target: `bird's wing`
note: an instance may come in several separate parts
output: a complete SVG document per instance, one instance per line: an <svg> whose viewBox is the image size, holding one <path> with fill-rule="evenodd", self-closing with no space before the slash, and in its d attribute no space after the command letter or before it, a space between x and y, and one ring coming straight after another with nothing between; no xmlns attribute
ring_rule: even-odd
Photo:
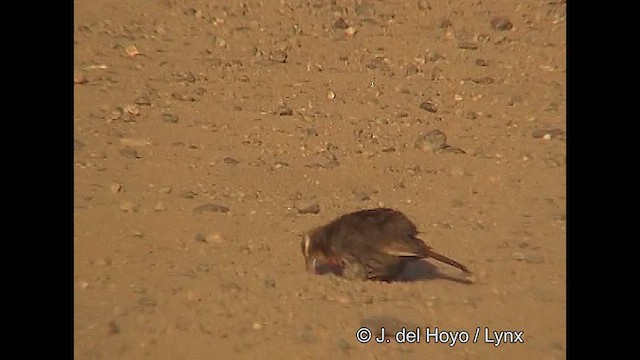
<svg viewBox="0 0 640 360"><path fill-rule="evenodd" d="M402 257L426 257L429 253L429 248L421 239L414 237L406 237L402 237L385 239L379 248L379 251L385 254Z"/></svg>

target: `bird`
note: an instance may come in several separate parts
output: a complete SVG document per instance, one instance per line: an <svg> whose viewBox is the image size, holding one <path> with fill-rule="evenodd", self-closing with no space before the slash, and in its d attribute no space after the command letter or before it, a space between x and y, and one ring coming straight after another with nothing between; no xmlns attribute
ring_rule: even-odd
<svg viewBox="0 0 640 360"><path fill-rule="evenodd" d="M396 279L410 262L422 259L431 258L455 267L468 274L473 274L465 265L435 251L418 237L419 232L415 224L403 213L394 209L382 207L351 212L338 217L326 224L315 228L305 233L301 242L301 248L305 261L306 271L316 274L332 273L348 279L390 281Z"/></svg>

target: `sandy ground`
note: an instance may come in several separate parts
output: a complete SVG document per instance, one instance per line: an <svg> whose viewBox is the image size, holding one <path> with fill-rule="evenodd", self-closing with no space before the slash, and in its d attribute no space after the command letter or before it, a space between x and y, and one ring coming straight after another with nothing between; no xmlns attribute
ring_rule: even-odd
<svg viewBox="0 0 640 360"><path fill-rule="evenodd" d="M88 0L75 2L75 60L74 164L75 168L74 348L77 359L308 359L445 359L564 359L566 350L565 161L565 5L563 1L258 1ZM349 211L386 205L403 211L417 223L427 243L471 268L477 276L474 285L455 281L456 271L429 259L422 265L428 269L415 281L387 283L351 282L331 276L305 274L299 234ZM362 326L404 326L421 331L419 343L358 343L355 332ZM446 133L448 148L434 140L434 129ZM497 344L494 332L507 331L509 343ZM440 330L439 343L424 334ZM457 332L457 342L447 338L447 332Z"/></svg>

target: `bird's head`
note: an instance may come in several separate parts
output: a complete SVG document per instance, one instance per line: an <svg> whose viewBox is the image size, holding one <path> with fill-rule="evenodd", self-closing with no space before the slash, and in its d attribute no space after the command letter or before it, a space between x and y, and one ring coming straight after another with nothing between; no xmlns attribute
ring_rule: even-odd
<svg viewBox="0 0 640 360"><path fill-rule="evenodd" d="M302 253L305 259L305 266L307 271L312 274L341 273L341 263L334 257L329 255L321 238L317 233L312 232L311 234L307 233L303 234L301 244Z"/></svg>

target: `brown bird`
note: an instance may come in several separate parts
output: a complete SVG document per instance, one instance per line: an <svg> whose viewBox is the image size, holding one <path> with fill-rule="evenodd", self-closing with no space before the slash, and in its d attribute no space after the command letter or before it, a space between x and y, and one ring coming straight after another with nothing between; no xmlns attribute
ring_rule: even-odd
<svg viewBox="0 0 640 360"><path fill-rule="evenodd" d="M305 234L301 244L307 270L316 274L330 272L343 277L352 278L391 281L401 274L407 264L418 259L432 258L453 266L467 273L471 273L467 267L443 255L436 252L417 237L418 233L417 226L401 212L390 208L377 208L349 213L341 216L326 225L320 226Z"/></svg>

